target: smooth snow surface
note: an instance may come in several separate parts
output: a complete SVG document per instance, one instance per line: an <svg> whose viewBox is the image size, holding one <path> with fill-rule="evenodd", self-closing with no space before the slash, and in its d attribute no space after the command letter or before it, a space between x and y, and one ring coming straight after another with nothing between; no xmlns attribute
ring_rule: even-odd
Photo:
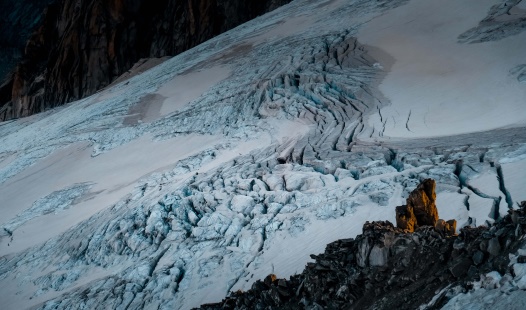
<svg viewBox="0 0 526 310"><path fill-rule="evenodd" d="M389 101L389 105L380 110L384 122L379 124L377 117L370 117L369 122L378 128L384 127L383 135L389 137L419 137L442 136L482 131L510 126L524 126L526 122L526 87L509 74L509 70L526 62L526 32L497 41L474 44L466 44L458 42L458 37L465 31L476 26L486 15L490 7L497 2L493 0L447 0L441 1L422 0L410 2L406 5L395 9L373 20L360 29L358 37L362 43L370 45L387 53L393 58L385 61L393 62L389 72L379 88ZM379 58L382 65L381 55L376 55L373 50L371 55Z"/></svg>
<svg viewBox="0 0 526 310"><path fill-rule="evenodd" d="M518 203L522 201L526 201L526 192L524 189L524 183L525 178L524 173L526 170L526 160L522 160L516 162L504 164L502 166L503 173L506 177L505 176L506 187L510 194L513 198L513 202Z"/></svg>
<svg viewBox="0 0 526 310"><path fill-rule="evenodd" d="M164 116L181 109L185 107L186 104L196 99L208 89L226 78L230 75L230 71L228 68L220 67L214 67L212 68L202 69L178 76L171 81L161 87L156 93L166 98L163 102L158 116Z"/></svg>
<svg viewBox="0 0 526 310"><path fill-rule="evenodd" d="M526 138L524 106L526 85L520 81L526 60L526 33L504 27L501 32L487 31L486 15L496 16L495 23L522 15L523 2L459 0L452 1L410 0L335 0L326 1L298 0L256 19L169 60L143 61L119 82L93 96L41 114L0 124L0 295L1 309L63 309L67 308L106 309L187 309L224 298L230 291L249 289L253 282L272 272L283 278L301 272L310 255L322 252L328 242L357 235L366 220L394 220L394 207L400 205L423 178L437 180L437 204L441 219L457 218L459 228L466 225L487 225L525 198ZM468 33L468 41L458 39ZM482 36L487 39L468 43Z"/></svg>

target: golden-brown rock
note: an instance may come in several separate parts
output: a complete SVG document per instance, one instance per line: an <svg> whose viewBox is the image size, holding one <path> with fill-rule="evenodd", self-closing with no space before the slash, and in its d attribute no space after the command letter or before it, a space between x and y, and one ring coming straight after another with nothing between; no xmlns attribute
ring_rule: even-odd
<svg viewBox="0 0 526 310"><path fill-rule="evenodd" d="M456 233L456 228L457 224L456 220L452 219L446 222L448 226L446 226L447 231L445 232L449 235L455 235Z"/></svg>
<svg viewBox="0 0 526 310"><path fill-rule="evenodd" d="M437 183L432 179L426 179L420 183L416 189L412 191L407 200L407 204L402 206L396 207L396 213L397 227L412 232L420 226L436 226L438 219L438 213L435 202L436 198L435 188ZM443 222L441 230L446 228L447 223Z"/></svg>
<svg viewBox="0 0 526 310"><path fill-rule="evenodd" d="M456 234L456 226L457 224L455 219L450 220L446 221L442 219L439 219L435 225L435 229L440 232L441 232L448 236L452 236Z"/></svg>
<svg viewBox="0 0 526 310"><path fill-rule="evenodd" d="M402 205L404 206L400 206L396 207L396 219L397 227L400 228L409 232L414 232L417 226L417 222L412 208L410 208L406 205Z"/></svg>
<svg viewBox="0 0 526 310"><path fill-rule="evenodd" d="M407 199L407 205L409 209L411 206L415 215L418 226L435 226L438 219L438 213L435 202L436 198L435 187L436 189L436 182L432 179L426 179L420 183L416 189L411 193Z"/></svg>

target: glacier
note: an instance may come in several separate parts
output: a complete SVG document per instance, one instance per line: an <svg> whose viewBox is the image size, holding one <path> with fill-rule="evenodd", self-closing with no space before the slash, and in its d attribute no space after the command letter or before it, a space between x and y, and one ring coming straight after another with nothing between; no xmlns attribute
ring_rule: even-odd
<svg viewBox="0 0 526 310"><path fill-rule="evenodd" d="M87 98L28 118L0 123L0 299L5 309L98 309L187 309L223 299L229 292L249 289L252 283L272 272L283 278L301 271L312 253L321 253L328 242L357 235L366 220L394 220L394 210L425 177L437 180L437 206L442 217L456 219L460 226L489 224L525 199L526 169L526 84L521 83L526 52L526 32L517 30L515 21L525 17L524 1L483 0L439 1L297 0ZM481 293L459 295L451 300L459 307ZM504 29L495 37L494 29Z"/></svg>

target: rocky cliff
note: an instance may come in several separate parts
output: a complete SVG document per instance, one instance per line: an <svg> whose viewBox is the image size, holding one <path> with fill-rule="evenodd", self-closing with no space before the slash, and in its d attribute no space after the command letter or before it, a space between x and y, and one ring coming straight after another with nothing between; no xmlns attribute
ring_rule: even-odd
<svg viewBox="0 0 526 310"><path fill-rule="evenodd" d="M15 67L22 57L26 43L35 29L39 26L42 20L42 12L46 6L55 0L21 0L17 1L5 0L0 0L0 109L5 102L10 101L13 85L13 75Z"/></svg>
<svg viewBox="0 0 526 310"><path fill-rule="evenodd" d="M526 229L526 202L522 202L518 209L510 210L508 215L497 221L490 227L463 227L458 235L453 231L444 230L440 225L433 226L420 224L414 232L395 226L389 222L366 222L363 227L363 233L354 239L339 240L327 245L325 253L310 256L315 260L308 264L301 274L292 276L289 280L278 279L274 274L252 284L252 289L246 292L239 291L217 304L203 305L200 309L417 309L438 309L444 306L452 296L472 290L475 282L479 281L478 286L488 290L498 288L505 293L526 290L526 280L522 271L526 266L524 252ZM423 181L407 200L417 206L436 196L434 190L434 180ZM437 216L436 209L427 208L429 217ZM429 197L420 199L424 193Z"/></svg>
<svg viewBox="0 0 526 310"><path fill-rule="evenodd" d="M21 0L17 1L7 0L0 0L0 82L5 81L7 76L14 68L22 56L25 45L31 34L41 22L42 12L46 6L55 0Z"/></svg>
<svg viewBox="0 0 526 310"><path fill-rule="evenodd" d="M244 22L291 1L285 0L247 1L237 0L190 0L186 1L168 0L159 0L154 4L144 0L57 0L50 4L45 10L36 30L28 40L21 60L14 71L4 83L0 95L0 120L4 120L26 116L87 96L106 86L129 69L141 58L166 56L178 54ZM20 22L25 20L21 17Z"/></svg>

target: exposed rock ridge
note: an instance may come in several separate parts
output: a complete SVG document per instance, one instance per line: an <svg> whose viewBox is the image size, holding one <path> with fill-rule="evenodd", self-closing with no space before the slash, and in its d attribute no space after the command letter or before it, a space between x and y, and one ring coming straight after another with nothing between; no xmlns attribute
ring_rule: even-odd
<svg viewBox="0 0 526 310"><path fill-rule="evenodd" d="M406 205L400 206L396 208L396 217L397 227L409 232L413 232L418 228L422 226L433 226L439 231L445 232L451 235L455 233L456 229L456 220L450 220L446 222L438 217L438 212L435 201L436 201L436 194L435 190L436 186L436 182L432 179L426 179L418 185L418 187L408 196Z"/></svg>
<svg viewBox="0 0 526 310"><path fill-rule="evenodd" d="M316 261L309 263L301 274L292 276L289 280L279 279L274 275L270 275L262 281L256 281L248 292L236 292L218 304L203 305L200 309L416 309L423 305L425 309L436 309L444 305L449 299L448 288L457 287L463 290L470 290L473 282L485 278L484 274L494 270L505 275L514 289L526 289L521 280L514 281L513 277L518 276L514 271L517 265L510 264L510 257L515 257L519 264L526 262L526 257L521 256L526 228L526 202L522 202L519 209L510 210L508 215L497 221L490 227L463 227L458 235L449 235L431 226L420 226L412 234L387 222L366 222L363 227L363 233L354 239L339 240L328 245L324 254L310 256Z"/></svg>
<svg viewBox="0 0 526 310"><path fill-rule="evenodd" d="M434 180L430 179L427 179L418 185L418 187L408 196L406 205L400 206L396 208L396 213L397 227L408 230L411 232L420 226L428 225L434 227L438 219L438 213L435 202L436 198L435 188L436 184Z"/></svg>
<svg viewBox="0 0 526 310"><path fill-rule="evenodd" d="M47 7L40 26L27 42L22 62L17 67L11 79L3 85L0 100L0 121L31 115L62 104L85 97L108 85L142 58L176 55L242 23L291 1L286 0L244 1L239 0L189 1L164 0L157 1L155 5L143 0L88 0L84 1L58 0Z"/></svg>

